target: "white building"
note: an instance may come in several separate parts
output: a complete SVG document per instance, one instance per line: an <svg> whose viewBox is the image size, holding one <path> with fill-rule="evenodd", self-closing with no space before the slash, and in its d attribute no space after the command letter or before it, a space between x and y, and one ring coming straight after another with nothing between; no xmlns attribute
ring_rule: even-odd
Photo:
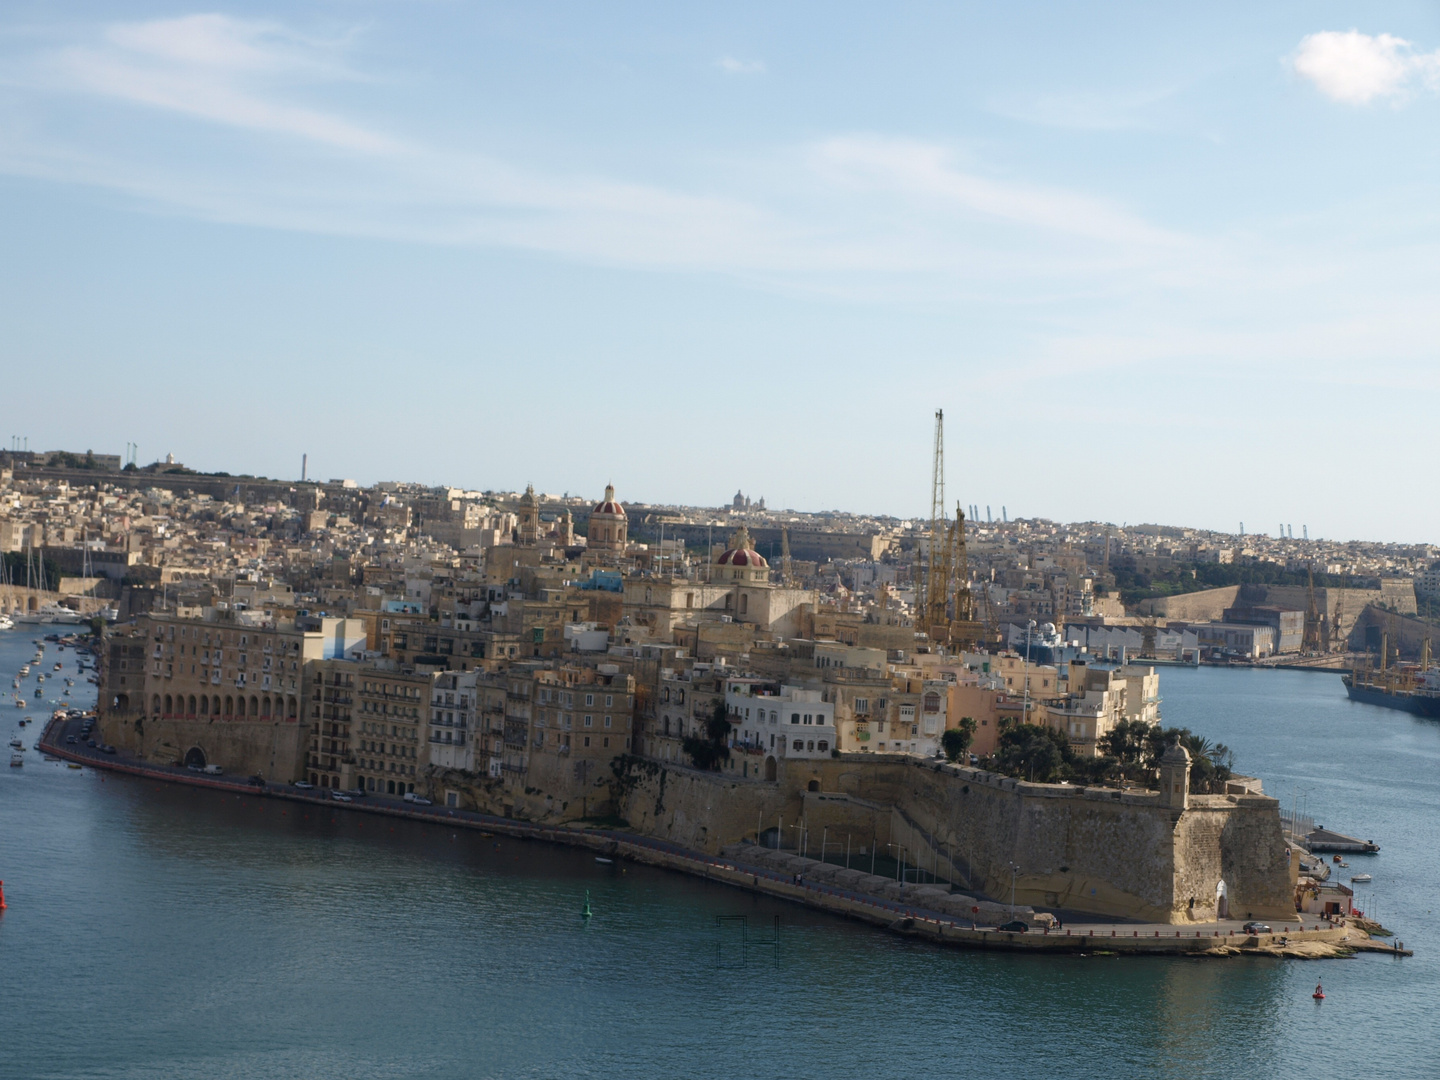
<svg viewBox="0 0 1440 1080"><path fill-rule="evenodd" d="M438 768L474 771L474 733L476 729L478 707L477 686L478 672L437 672L432 678L428 742L430 764Z"/></svg>
<svg viewBox="0 0 1440 1080"><path fill-rule="evenodd" d="M821 691L783 685L778 694L762 690L752 681L732 680L726 686L726 707L735 729L732 735L732 745L761 751L779 758L827 758L838 746L833 703L823 701Z"/></svg>

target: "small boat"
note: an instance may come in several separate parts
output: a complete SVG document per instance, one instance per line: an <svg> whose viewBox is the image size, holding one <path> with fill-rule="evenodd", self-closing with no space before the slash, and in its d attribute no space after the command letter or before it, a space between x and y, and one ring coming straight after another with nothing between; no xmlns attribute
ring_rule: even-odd
<svg viewBox="0 0 1440 1080"><path fill-rule="evenodd" d="M613 864L613 860L609 858L596 856L595 859L596 862L602 864Z"/></svg>
<svg viewBox="0 0 1440 1080"><path fill-rule="evenodd" d="M80 764L72 762L67 763L67 768L74 770L79 770L83 767Z"/></svg>
<svg viewBox="0 0 1440 1080"><path fill-rule="evenodd" d="M23 749L23 742L19 738L11 739L9 744L12 748L19 749Z"/></svg>
<svg viewBox="0 0 1440 1080"><path fill-rule="evenodd" d="M30 669L29 665L22 665L18 673L21 678L27 677L30 673Z"/></svg>
<svg viewBox="0 0 1440 1080"><path fill-rule="evenodd" d="M1372 876L1367 873L1363 873L1354 875L1349 879L1353 883L1370 883L1372 880Z"/></svg>
<svg viewBox="0 0 1440 1080"><path fill-rule="evenodd" d="M11 767L23 767L24 762L23 755L18 752L14 752L11 754L10 763Z"/></svg>
<svg viewBox="0 0 1440 1080"><path fill-rule="evenodd" d="M52 666L52 671L61 671L63 668L63 662L57 662Z"/></svg>
<svg viewBox="0 0 1440 1080"><path fill-rule="evenodd" d="M41 698L43 695L43 690L41 687L37 687L34 694L34 698Z"/></svg>

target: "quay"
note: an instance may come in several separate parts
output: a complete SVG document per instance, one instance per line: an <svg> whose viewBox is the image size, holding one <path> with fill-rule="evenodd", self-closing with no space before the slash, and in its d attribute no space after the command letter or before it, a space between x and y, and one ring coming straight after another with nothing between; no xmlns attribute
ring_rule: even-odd
<svg viewBox="0 0 1440 1080"><path fill-rule="evenodd" d="M124 775L191 786L240 797L272 798L345 811L385 816L589 849L602 855L680 872L864 922L896 933L954 947L1036 953L1221 956L1246 955L1315 959L1348 956L1365 950L1409 957L1411 951L1377 942L1357 927L1312 916L1267 934L1247 934L1237 919L1179 927L1169 924L1066 921L1062 929L1036 927L1025 933L1000 930L918 906L813 882L735 858L717 857L637 834L601 828L539 825L502 817L375 796L344 803L286 785L263 785L195 773L183 767L141 763L87 747L79 740L67 746L65 736L78 735L81 721L54 717L47 724L36 748L52 757Z"/></svg>

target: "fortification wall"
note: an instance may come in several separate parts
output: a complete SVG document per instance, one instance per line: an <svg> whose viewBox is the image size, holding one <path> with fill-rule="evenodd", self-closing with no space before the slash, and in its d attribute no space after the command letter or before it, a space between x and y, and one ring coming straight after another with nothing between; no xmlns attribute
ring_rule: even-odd
<svg viewBox="0 0 1440 1080"><path fill-rule="evenodd" d="M247 777L258 774L273 782L287 782L303 778L308 728L294 722L270 721L261 722L143 717L101 710L96 723L104 741L147 762L170 764L183 759L192 747L203 752L206 763L220 765L228 774Z"/></svg>
<svg viewBox="0 0 1440 1080"><path fill-rule="evenodd" d="M1213 920L1218 882L1225 880L1231 910L1278 921L1294 917L1276 801L1262 796L1197 796L1184 814L1161 805L1157 794L1026 783L969 769L899 758L854 756L791 764L777 782L747 781L643 762L617 808L637 831L711 852L784 823L784 847L797 848L801 822L806 826L808 854L818 858L822 844L876 845L975 892L1008 900L1012 884L1011 863L1020 867L1012 879L1017 903L1168 923Z"/></svg>
<svg viewBox="0 0 1440 1080"><path fill-rule="evenodd" d="M1167 597L1154 598L1142 601L1135 606L1134 611L1140 614L1157 616L1182 621L1219 621L1225 608L1234 607L1241 586L1235 585Z"/></svg>

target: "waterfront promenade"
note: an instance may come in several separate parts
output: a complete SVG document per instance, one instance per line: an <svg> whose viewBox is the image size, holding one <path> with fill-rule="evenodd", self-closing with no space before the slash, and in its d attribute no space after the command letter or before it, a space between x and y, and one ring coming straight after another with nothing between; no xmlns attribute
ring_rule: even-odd
<svg viewBox="0 0 1440 1080"><path fill-rule="evenodd" d="M952 946L1025 952L1218 955L1249 954L1309 958L1339 956L1362 950L1390 952L1357 929L1308 916L1301 922L1278 925L1272 934L1246 935L1239 920L1184 925L1104 922L1071 913L1064 916L1064 929L1035 928L1028 933L1005 932L922 907L803 880L734 858L717 857L629 832L577 826L546 826L457 809L421 805L373 795L342 803L319 791L203 775L181 767L140 762L87 747L79 737L80 720L50 720L36 748L55 757L120 774L195 787L238 798L264 798L286 800L339 812L379 815L589 849L601 857L626 859L681 872L877 925L891 931Z"/></svg>

